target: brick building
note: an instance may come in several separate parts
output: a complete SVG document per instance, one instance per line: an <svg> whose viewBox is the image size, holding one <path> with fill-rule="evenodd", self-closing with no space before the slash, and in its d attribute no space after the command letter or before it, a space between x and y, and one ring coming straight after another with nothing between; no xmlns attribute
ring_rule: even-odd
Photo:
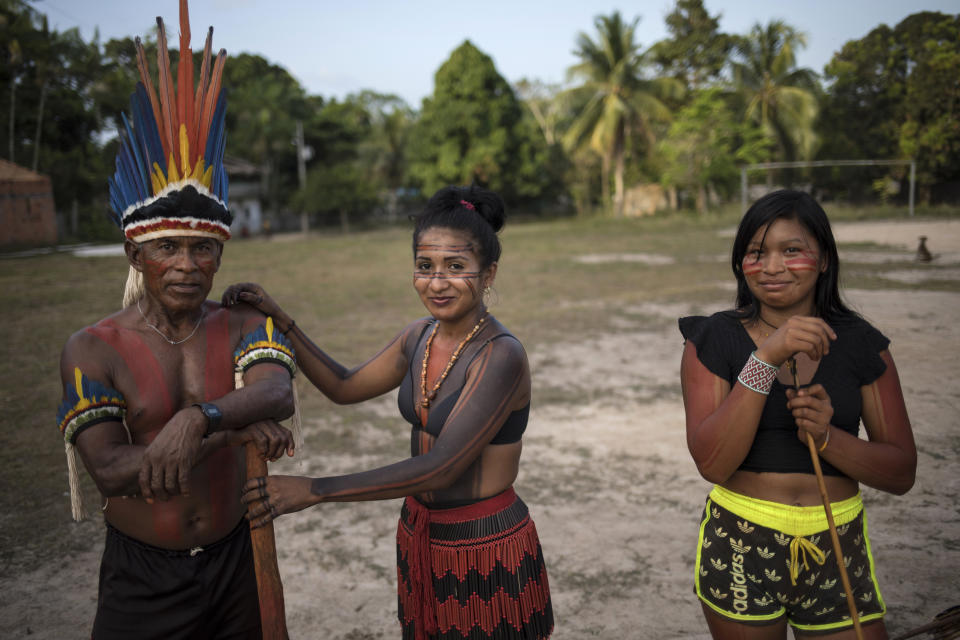
<svg viewBox="0 0 960 640"><path fill-rule="evenodd" d="M33 245L48 245L57 243L57 230L55 209L50 178L34 172L8 161L0 159L0 246Z"/></svg>

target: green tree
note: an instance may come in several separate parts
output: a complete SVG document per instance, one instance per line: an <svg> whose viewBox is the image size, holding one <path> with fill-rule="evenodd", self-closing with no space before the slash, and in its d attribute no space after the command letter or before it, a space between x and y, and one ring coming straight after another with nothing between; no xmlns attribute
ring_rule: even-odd
<svg viewBox="0 0 960 640"><path fill-rule="evenodd" d="M677 187L694 194L696 210L700 213L707 211L708 193L715 191L728 196L735 190L739 175L739 165L768 161L771 145L757 125L737 117L718 87L697 93L690 105L679 111L670 127L668 135L659 145L665 165L661 180L666 187Z"/></svg>
<svg viewBox="0 0 960 640"><path fill-rule="evenodd" d="M656 139L655 122L670 120L670 111L662 100L682 93L681 84L672 78L645 79L642 75L644 58L635 39L635 29L640 17L627 24L618 11L609 16L598 16L594 22L597 33L596 41L584 32L579 33L574 53L582 61L568 69L568 76L583 83L567 92L567 98L585 105L563 137L567 149L576 150L586 145L601 157L601 185L604 205L609 206L609 179L612 172L614 183L613 210L618 215L622 214L626 159L635 142L644 145L648 151L653 149Z"/></svg>
<svg viewBox="0 0 960 640"><path fill-rule="evenodd" d="M766 25L756 24L745 38L740 38L735 48L737 56L732 63L734 82L745 103L745 115L759 124L777 144L780 156L784 160L810 159L816 151L817 139L814 127L818 112L818 97L819 89L815 73L809 69L796 67L795 51L806 44L806 36L781 21L775 19Z"/></svg>
<svg viewBox="0 0 960 640"><path fill-rule="evenodd" d="M536 199L551 188L550 176L541 169L547 164L548 151L540 135L523 116L523 109L511 87L497 71L492 60L469 41L464 41L436 71L434 93L424 100L420 117L412 132L408 157L408 176L427 195L446 185L475 183L498 192L508 204Z"/></svg>
<svg viewBox="0 0 960 640"><path fill-rule="evenodd" d="M699 89L718 79L727 62L735 41L733 36L719 32L719 15L711 16L704 7L702 0L677 0L673 11L667 15L665 21L671 37L658 42L652 49L653 60L660 68L663 74L674 77L683 82L685 87Z"/></svg>
<svg viewBox="0 0 960 640"><path fill-rule="evenodd" d="M276 216L287 200L287 195L297 190L297 149L293 143L296 133L296 122L305 120L308 114L308 105L305 92L296 79L285 69L268 61L258 54L241 53L230 57L225 65L222 85L228 89L227 129L230 153L259 165L265 175L269 210Z"/></svg>
<svg viewBox="0 0 960 640"><path fill-rule="evenodd" d="M336 221L344 231L349 231L351 219L355 221L369 214L379 202L388 178L386 171L381 171L379 150L373 141L374 118L370 110L377 111L377 104L384 105L390 101L370 92L340 100L325 101L317 96L308 99L312 113L305 125L306 142L313 152L313 156L307 168L306 185L297 192L292 204L328 225Z"/></svg>
<svg viewBox="0 0 960 640"><path fill-rule="evenodd" d="M74 232L84 228L110 232L104 213L109 164L99 140L104 124L99 115L96 86L103 67L97 42L85 43L75 28L61 33L48 28L45 16L19 0L0 0L0 87L0 101L3 125L0 135L0 149L11 160L50 176L56 205L61 212L68 211L69 229Z"/></svg>
<svg viewBox="0 0 960 640"><path fill-rule="evenodd" d="M907 17L893 28L881 24L860 40L848 41L824 69L828 87L820 129L824 142L820 155L825 158L858 159L916 159L921 200L929 200L932 188L937 184L957 180L960 172L960 84L957 80L957 70L960 66L960 15L921 12ZM833 190L854 198L862 194L854 189L855 185L868 185L860 192L868 190L872 172L851 170L835 175L825 169L818 179ZM892 174L899 179L905 178L906 169L893 169ZM850 179L858 174L862 179Z"/></svg>
<svg viewBox="0 0 960 640"><path fill-rule="evenodd" d="M412 128L415 122L415 115L405 101L393 94L381 94L367 90L349 98L354 101L365 110L368 115L369 126L364 138L359 145L359 157L361 164L366 166L373 180L380 186L382 198L386 207L388 220L392 222L397 218L400 191L405 186L406 170L405 155Z"/></svg>

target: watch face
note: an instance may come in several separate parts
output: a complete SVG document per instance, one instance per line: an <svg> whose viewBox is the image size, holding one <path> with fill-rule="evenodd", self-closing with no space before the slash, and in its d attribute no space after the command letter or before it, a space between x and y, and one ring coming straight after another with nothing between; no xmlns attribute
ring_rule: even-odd
<svg viewBox="0 0 960 640"><path fill-rule="evenodd" d="M209 403L203 404L203 409L206 416L210 419L211 423L218 423L222 417L222 414L217 406Z"/></svg>
<svg viewBox="0 0 960 640"><path fill-rule="evenodd" d="M222 417L222 414L217 406L211 403L197 403L197 405L208 420L208 427L207 431L208 433L219 425Z"/></svg>

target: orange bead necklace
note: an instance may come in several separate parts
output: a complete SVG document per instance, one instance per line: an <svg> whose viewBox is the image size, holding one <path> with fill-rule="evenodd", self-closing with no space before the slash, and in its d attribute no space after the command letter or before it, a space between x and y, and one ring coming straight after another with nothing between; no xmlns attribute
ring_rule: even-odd
<svg viewBox="0 0 960 640"><path fill-rule="evenodd" d="M431 346L437 332L439 322L436 323L426 343L425 348L420 379L421 401L421 407L427 409L437 394L440 387L459 357L463 349L477 333L486 320L488 314L486 312L463 340L459 344L453 353L444 370L431 390L427 391L427 372Z"/></svg>

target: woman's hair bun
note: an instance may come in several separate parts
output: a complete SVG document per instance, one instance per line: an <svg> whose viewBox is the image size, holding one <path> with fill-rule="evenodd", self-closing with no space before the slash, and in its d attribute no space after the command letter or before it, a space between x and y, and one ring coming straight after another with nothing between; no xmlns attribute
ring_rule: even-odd
<svg viewBox="0 0 960 640"><path fill-rule="evenodd" d="M492 227L495 232L499 232L505 224L505 206L499 195L492 191L476 186L451 188L461 192L461 201L472 205L472 207L465 207L473 210L479 215ZM457 203L461 206L467 206L461 203Z"/></svg>

